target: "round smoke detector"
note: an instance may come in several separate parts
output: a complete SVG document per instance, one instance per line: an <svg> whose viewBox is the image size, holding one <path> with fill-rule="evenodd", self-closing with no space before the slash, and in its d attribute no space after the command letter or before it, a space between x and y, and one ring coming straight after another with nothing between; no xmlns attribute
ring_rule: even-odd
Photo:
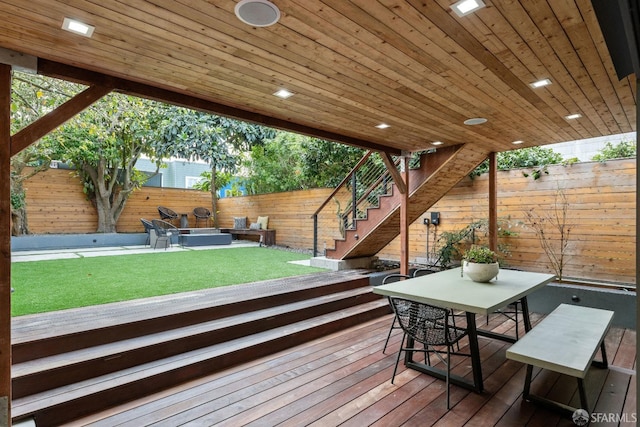
<svg viewBox="0 0 640 427"><path fill-rule="evenodd" d="M274 4L266 0L242 0L235 5L235 14L241 21L249 25L257 27L265 27L275 24L280 19L280 11Z"/></svg>

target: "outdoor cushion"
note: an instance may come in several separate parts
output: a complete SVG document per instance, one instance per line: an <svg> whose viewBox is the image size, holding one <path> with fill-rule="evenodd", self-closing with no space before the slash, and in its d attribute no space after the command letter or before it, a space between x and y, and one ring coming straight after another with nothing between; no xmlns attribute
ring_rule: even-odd
<svg viewBox="0 0 640 427"><path fill-rule="evenodd" d="M259 223L251 223L249 228L253 230L257 230L261 229L261 224Z"/></svg>
<svg viewBox="0 0 640 427"><path fill-rule="evenodd" d="M269 217L267 216L259 216L257 220L257 223L259 223L262 229L268 229L268 223Z"/></svg>
<svg viewBox="0 0 640 427"><path fill-rule="evenodd" d="M246 222L247 218L245 217L234 217L234 228L237 229L243 229L247 228L247 226Z"/></svg>

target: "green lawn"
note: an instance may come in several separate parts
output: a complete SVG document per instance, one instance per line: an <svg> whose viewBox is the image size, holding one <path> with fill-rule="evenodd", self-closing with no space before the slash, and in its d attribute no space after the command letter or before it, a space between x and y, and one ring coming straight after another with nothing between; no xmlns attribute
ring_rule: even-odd
<svg viewBox="0 0 640 427"><path fill-rule="evenodd" d="M310 259L309 255L268 248L251 247L179 252L158 252L143 254L12 263L12 287L16 290L12 295L12 316L44 312L175 293L312 273L327 270L287 263L288 261Z"/></svg>

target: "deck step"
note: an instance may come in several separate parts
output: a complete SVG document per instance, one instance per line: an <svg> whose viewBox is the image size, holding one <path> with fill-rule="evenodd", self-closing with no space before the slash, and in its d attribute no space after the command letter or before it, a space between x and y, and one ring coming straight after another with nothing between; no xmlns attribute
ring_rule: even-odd
<svg viewBox="0 0 640 427"><path fill-rule="evenodd" d="M12 365L12 395L17 398L92 377L113 372L160 358L168 357L217 343L222 342L307 319L317 315L350 307L359 304L380 299L370 289L363 287L315 298L234 315L219 319L147 335L45 357Z"/></svg>
<svg viewBox="0 0 640 427"><path fill-rule="evenodd" d="M388 303L382 299L381 299L255 334L136 366L25 397L12 400L12 415L16 420L33 415L39 427L57 425L105 408L117 405L202 376L282 350L389 313Z"/></svg>
<svg viewBox="0 0 640 427"><path fill-rule="evenodd" d="M97 309L93 306L55 312L24 316L12 319L12 363L19 363L48 356L140 336L196 324L231 315L307 299L368 285L369 279L358 270L348 273L329 272L215 288L177 294L102 305Z"/></svg>
<svg viewBox="0 0 640 427"><path fill-rule="evenodd" d="M12 418L16 421L33 417L39 427L59 425L209 374L289 348L319 337L389 314L390 310L387 300L372 292L368 274L341 274L325 273L325 278L315 276L247 284L245 288L220 288L166 298L116 304L109 307L93 307L96 322L86 323L90 312L80 309L80 323L85 323L86 331L78 330L77 311L65 314L53 329L60 330L15 337L24 348L46 350L38 358L26 357L24 361L14 364L12 369L13 387ZM44 315L42 319L30 319L17 327L23 327L30 323L38 328L51 315ZM64 343L75 335L89 342L69 346ZM152 319L175 316L176 322L146 322ZM56 347L56 337L63 341L60 352L52 352L50 347ZM155 326L145 334L140 324ZM109 330L108 338L91 336L103 334ZM38 337L46 341L46 345L38 344ZM115 330L121 333L119 340ZM196 320L188 319L191 314Z"/></svg>

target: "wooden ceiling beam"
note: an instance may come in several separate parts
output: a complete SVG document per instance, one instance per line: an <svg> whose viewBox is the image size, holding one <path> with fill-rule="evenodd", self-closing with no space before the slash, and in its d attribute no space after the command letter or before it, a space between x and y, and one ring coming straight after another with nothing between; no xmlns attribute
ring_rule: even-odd
<svg viewBox="0 0 640 427"><path fill-rule="evenodd" d="M11 137L11 156L15 155L29 146L81 112L88 107L112 91L112 88L105 86L91 86L86 89L44 116L35 121L21 130Z"/></svg>
<svg viewBox="0 0 640 427"><path fill-rule="evenodd" d="M130 95L154 100L231 118L314 137L376 151L388 152L393 155L400 155L402 150L373 142L336 133L244 110L201 98L193 95L153 86L103 74L39 58L38 63L38 74L85 84L113 87L115 91Z"/></svg>

